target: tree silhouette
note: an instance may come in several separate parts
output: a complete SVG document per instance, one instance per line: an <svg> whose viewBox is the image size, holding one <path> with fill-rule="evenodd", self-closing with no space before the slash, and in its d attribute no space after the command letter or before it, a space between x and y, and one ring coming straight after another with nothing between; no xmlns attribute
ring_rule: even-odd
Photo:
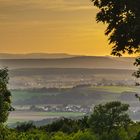
<svg viewBox="0 0 140 140"><path fill-rule="evenodd" d="M105 133L109 134L110 133L114 130L116 130L120 128L124 128L127 129L127 128L131 122L131 118L130 120L128 113L127 115L128 108L129 110L129 105L127 104L122 104L121 102L115 101L114 102L110 102L105 104L105 105L100 104L96 106L95 106L93 114L90 116L89 120L89 124L92 130L96 133L101 134Z"/></svg>
<svg viewBox="0 0 140 140"><path fill-rule="evenodd" d="M109 44L112 45L112 50L111 54L117 56L123 56L121 55L125 53L132 54L139 54L140 52L140 4L139 0L92 0L93 4L99 9L99 11L96 16L96 20L97 22L101 22L105 24L107 24L107 28L105 32L105 35L109 36L108 41L109 39ZM135 62L134 65L139 68L138 69L137 71L133 73L133 76L137 77L135 78L140 78L140 57L138 57ZM140 85L137 81L135 86L139 86Z"/></svg>
<svg viewBox="0 0 140 140"><path fill-rule="evenodd" d="M93 4L100 10L97 14L96 18L97 22L102 22L108 25L106 31L105 30L105 35L109 35L109 44L113 45L112 46L112 55L120 56L124 53L132 54L133 53L139 53L140 51L140 5L139 0L92 0Z"/></svg>
<svg viewBox="0 0 140 140"><path fill-rule="evenodd" d="M7 89L8 79L9 81L8 72L7 68L4 69L0 69L0 124L5 122L7 120L9 112L11 108L11 98L10 100L11 95L10 91Z"/></svg>

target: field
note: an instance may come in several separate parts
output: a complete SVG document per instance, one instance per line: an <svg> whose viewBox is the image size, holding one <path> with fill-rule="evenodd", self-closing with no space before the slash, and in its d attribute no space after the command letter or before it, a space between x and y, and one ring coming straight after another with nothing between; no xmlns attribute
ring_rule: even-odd
<svg viewBox="0 0 140 140"><path fill-rule="evenodd" d="M120 100L126 96L126 94L130 96L132 99L132 96L136 93L140 94L140 89L139 87L131 86L132 87L124 86L90 86L88 87L81 87L62 89L41 89L23 90L13 90L12 93L12 97L13 105L25 105L35 105L54 104L89 104L89 105L93 104L97 104L101 101L106 100ZM137 100L135 98L135 96L133 100Z"/></svg>
<svg viewBox="0 0 140 140"><path fill-rule="evenodd" d="M40 89L20 90L12 90L12 97L13 105L16 109L16 111L10 113L10 115L8 121L8 126L17 122L34 121L40 121L46 119L51 119L63 117L78 117L84 115L83 113L71 112L47 112L39 111L41 112L28 111L32 105L34 105L38 107L43 107L47 105L54 105L52 106L59 105L70 105L68 104L75 105L84 105L89 106L96 105L100 103L104 103L106 102L119 100L119 101L130 104L130 107L135 108L139 108L140 103L139 103L138 99L134 98L136 93L140 94L140 89L139 87L131 86L132 87L126 86L87 86L83 87L79 86L81 87L62 89Z"/></svg>
<svg viewBox="0 0 140 140"><path fill-rule="evenodd" d="M139 93L140 92L140 88L135 86L99 86L97 87L92 88L95 90L104 91L105 91L113 93L117 93L128 92L138 92Z"/></svg>
<svg viewBox="0 0 140 140"><path fill-rule="evenodd" d="M68 112L42 112L26 111L14 111L10 113L9 118L7 122L8 125L10 126L18 122L22 122L35 121L39 121L47 119L52 119L64 117L79 117L84 115L84 113L80 113Z"/></svg>

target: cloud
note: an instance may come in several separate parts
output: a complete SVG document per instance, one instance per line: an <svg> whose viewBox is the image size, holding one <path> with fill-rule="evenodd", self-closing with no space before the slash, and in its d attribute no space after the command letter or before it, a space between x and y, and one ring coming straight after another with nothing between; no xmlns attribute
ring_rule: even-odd
<svg viewBox="0 0 140 140"><path fill-rule="evenodd" d="M79 0L81 1L77 0L0 0L0 11L6 12L11 11L16 11L33 10L56 10L54 11L61 10L86 10L91 9L91 7L90 3L89 3L85 0Z"/></svg>
<svg viewBox="0 0 140 140"><path fill-rule="evenodd" d="M97 11L89 0L0 0L0 40L1 44L0 51L7 52L7 51L11 52L44 51L64 51L66 50L67 52L73 50L77 47L78 47L80 51L82 47L87 49L88 45L90 47L92 43L95 44L99 42L97 38L101 33L101 26L95 26L95 16Z"/></svg>
<svg viewBox="0 0 140 140"><path fill-rule="evenodd" d="M0 0L0 23L7 21L9 22L12 21L30 21L36 20L37 21L46 21L63 20L69 20L69 21L73 19L74 21L76 18L80 18L83 13L88 15L89 11L94 11L94 7L90 1L84 0Z"/></svg>

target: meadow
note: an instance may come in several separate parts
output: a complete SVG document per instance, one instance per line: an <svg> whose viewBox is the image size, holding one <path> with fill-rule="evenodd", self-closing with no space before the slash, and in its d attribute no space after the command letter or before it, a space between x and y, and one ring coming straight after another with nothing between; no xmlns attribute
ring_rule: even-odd
<svg viewBox="0 0 140 140"><path fill-rule="evenodd" d="M12 97L13 105L25 105L23 106L30 105L36 105L55 104L89 104L89 105L93 104L97 104L103 100L123 100L122 97L123 95L125 98L125 94L129 94L127 95L131 97L129 98L133 98L134 101L137 101L134 96L135 93L139 94L140 92L140 88L135 86L84 86L86 87L79 86L81 87L70 88L56 89L58 88L50 89L45 88L43 89L35 89L17 90L12 90Z"/></svg>
<svg viewBox="0 0 140 140"><path fill-rule="evenodd" d="M60 118L65 117L69 117L67 118L73 117L77 117L84 116L84 113L72 112L43 112L27 111L14 111L9 114L9 118L7 122L7 125L10 126L11 126L18 123L33 121L39 121L47 119L51 120Z"/></svg>
<svg viewBox="0 0 140 140"><path fill-rule="evenodd" d="M8 121L8 125L11 125L17 123L15 122L36 121L40 121L46 119L52 119L64 117L70 118L71 117L78 117L86 115L84 113L76 112L60 112L62 111L55 112L51 111L47 112L41 111L36 111L30 110L30 106L34 105L38 107L43 107L47 105L53 105L51 106L68 104L77 105L81 105L92 106L96 105L100 103L105 103L110 101L114 101L118 100L122 102L130 104L130 107L134 107L139 109L139 105L140 105L139 101L135 98L135 94L137 93L139 94L140 92L139 87L133 86L87 86L83 87L79 87L63 89L37 89L17 90L12 90L12 97L13 105L16 109L16 111L11 112ZM136 119L140 119L137 116Z"/></svg>

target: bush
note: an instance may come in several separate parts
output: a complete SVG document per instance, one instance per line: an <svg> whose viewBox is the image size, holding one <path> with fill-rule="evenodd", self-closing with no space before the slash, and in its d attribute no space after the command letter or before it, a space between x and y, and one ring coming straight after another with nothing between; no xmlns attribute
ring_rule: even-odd
<svg viewBox="0 0 140 140"><path fill-rule="evenodd" d="M73 133L75 133L79 131L79 130L83 130L86 129L86 123L82 125L82 124L84 120L81 120L83 119L76 121L78 120L67 119L69 118L65 118L58 120L54 122L51 124L49 124L40 128L43 130L47 130L46 131L51 133L52 132L56 132L61 131L68 134Z"/></svg>
<svg viewBox="0 0 140 140"><path fill-rule="evenodd" d="M73 136L73 140L96 140L96 136L95 136L88 131L84 132L80 131L78 132Z"/></svg>
<svg viewBox="0 0 140 140"><path fill-rule="evenodd" d="M67 135L62 132L57 132L52 138L51 140L73 140L71 136L69 135Z"/></svg>
<svg viewBox="0 0 140 140"><path fill-rule="evenodd" d="M28 132L17 132L16 130L5 128L7 127L1 126L0 127L0 140L50 140L50 139L49 135L45 132L38 130L37 129L31 130Z"/></svg>
<svg viewBox="0 0 140 140"><path fill-rule="evenodd" d="M16 128L17 131L20 132L27 132L28 131L36 128L36 126L31 122L25 123L27 122L23 122L23 123L18 124Z"/></svg>
<svg viewBox="0 0 140 140"><path fill-rule="evenodd" d="M140 140L140 132L139 132L135 139L133 140Z"/></svg>
<svg viewBox="0 0 140 140"><path fill-rule="evenodd" d="M119 129L121 130L115 130L111 132L113 133L107 134L109 133L105 133L100 136L99 135L99 140L130 140L128 136L128 133L123 129Z"/></svg>

